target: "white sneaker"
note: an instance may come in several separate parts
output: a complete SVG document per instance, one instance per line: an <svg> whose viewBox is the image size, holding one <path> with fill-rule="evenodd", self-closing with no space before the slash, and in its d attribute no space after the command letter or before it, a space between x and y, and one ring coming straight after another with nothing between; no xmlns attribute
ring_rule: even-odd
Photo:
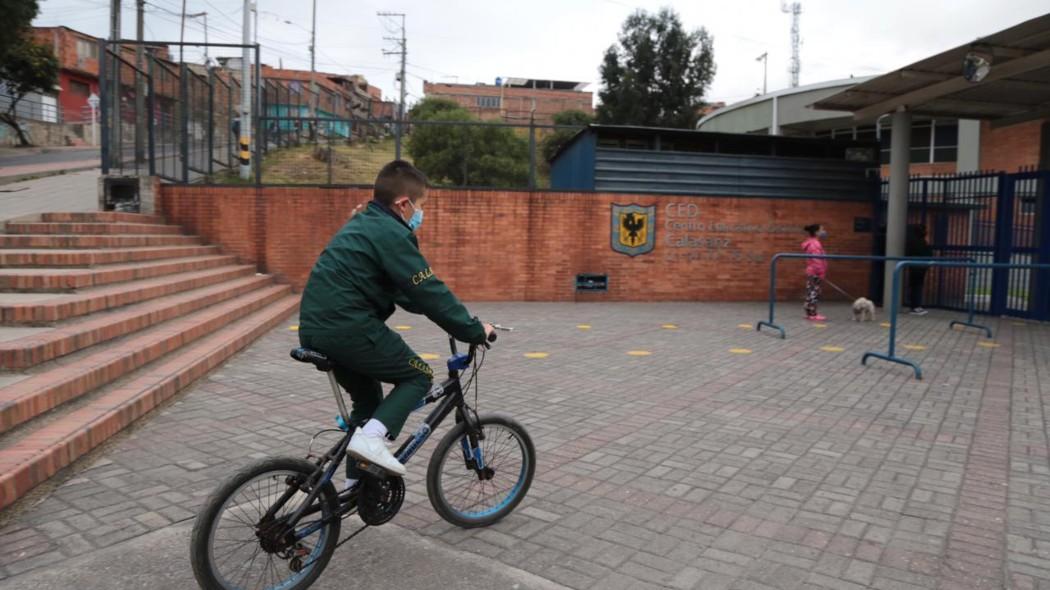
<svg viewBox="0 0 1050 590"><path fill-rule="evenodd" d="M910 313L913 315L917 315L921 316L926 315L928 314L927 310L924 309L920 307L912 309Z"/></svg>
<svg viewBox="0 0 1050 590"><path fill-rule="evenodd" d="M404 465L395 458L386 445L383 437L365 435L358 427L352 437L347 450L350 455L378 466L395 475L403 476L407 473Z"/></svg>

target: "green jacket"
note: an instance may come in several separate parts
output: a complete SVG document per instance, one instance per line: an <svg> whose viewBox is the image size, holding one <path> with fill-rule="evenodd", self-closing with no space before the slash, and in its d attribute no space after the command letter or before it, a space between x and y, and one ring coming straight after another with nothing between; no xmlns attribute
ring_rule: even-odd
<svg viewBox="0 0 1050 590"><path fill-rule="evenodd" d="M404 221L386 207L374 201L343 226L331 240L315 264L305 287L300 308L300 333L304 335L344 336L367 335L387 329L384 323L395 311L395 304L410 312L424 314L460 342L483 343L485 335L481 322L471 316L465 307L434 273L419 250L417 238Z"/></svg>

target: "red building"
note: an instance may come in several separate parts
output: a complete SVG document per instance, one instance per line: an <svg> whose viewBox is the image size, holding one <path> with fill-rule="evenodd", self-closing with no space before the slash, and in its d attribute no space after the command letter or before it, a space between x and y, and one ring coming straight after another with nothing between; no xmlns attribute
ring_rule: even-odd
<svg viewBox="0 0 1050 590"><path fill-rule="evenodd" d="M479 84L456 84L424 82L424 96L451 99L483 120L501 120L508 123L528 123L533 117L536 123L551 124L553 115L566 110L578 110L593 115L593 93L582 90L589 84L581 82L509 78L505 80L498 79L495 85Z"/></svg>
<svg viewBox="0 0 1050 590"><path fill-rule="evenodd" d="M88 99L91 94L99 95L99 38L62 26L56 27L34 27L33 33L35 41L52 48L59 64L58 105L60 122L74 123L90 120L90 109ZM130 62L134 63L134 47L123 46L121 55ZM169 58L167 47L149 47L150 52L159 57Z"/></svg>

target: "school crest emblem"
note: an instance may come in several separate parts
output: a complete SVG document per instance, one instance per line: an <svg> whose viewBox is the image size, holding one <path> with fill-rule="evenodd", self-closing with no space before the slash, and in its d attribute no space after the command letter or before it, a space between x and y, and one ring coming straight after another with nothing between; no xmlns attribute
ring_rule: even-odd
<svg viewBox="0 0 1050 590"><path fill-rule="evenodd" d="M656 206L624 205L613 204L611 215L611 246L614 251L633 257L651 252L655 244L655 220Z"/></svg>

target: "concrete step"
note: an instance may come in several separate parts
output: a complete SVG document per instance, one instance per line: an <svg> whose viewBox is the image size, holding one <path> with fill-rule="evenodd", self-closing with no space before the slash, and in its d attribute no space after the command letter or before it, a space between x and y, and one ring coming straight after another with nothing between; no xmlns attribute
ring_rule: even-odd
<svg viewBox="0 0 1050 590"><path fill-rule="evenodd" d="M220 250L218 246L198 245L170 246L134 248L87 250L39 249L5 250L0 249L0 268L23 267L88 267L92 266L190 257L217 254Z"/></svg>
<svg viewBox="0 0 1050 590"><path fill-rule="evenodd" d="M94 348L71 362L41 368L46 369L0 390L0 433L6 432L73 399L80 397L129 373L187 344L214 332L235 321L282 299L291 293L288 285L270 285L250 293L146 330L130 338Z"/></svg>
<svg viewBox="0 0 1050 590"><path fill-rule="evenodd" d="M67 268L0 268L0 291L39 292L64 292L172 274L206 269L235 264L237 258L232 255L212 255L206 256L137 263L102 266L89 269Z"/></svg>
<svg viewBox="0 0 1050 590"><path fill-rule="evenodd" d="M196 245L200 243L198 237L185 235L86 235L64 234L51 235L45 234L0 234L0 248L17 248L21 249L34 248L68 249L127 248L158 246L179 246Z"/></svg>
<svg viewBox="0 0 1050 590"><path fill-rule="evenodd" d="M250 265L230 266L209 269L86 289L71 294L29 293L0 293L0 325L39 325L55 322L104 310L111 309L228 281L255 274L255 267Z"/></svg>
<svg viewBox="0 0 1050 590"><path fill-rule="evenodd" d="M127 306L113 311L101 312L54 327L46 328L0 327L0 370L23 370L71 354L97 344L125 336L161 323L266 287L272 283L271 276L256 275Z"/></svg>
<svg viewBox="0 0 1050 590"><path fill-rule="evenodd" d="M27 234L53 235L60 234L83 235L162 235L183 234L182 228L174 225L108 222L104 223L44 222L8 222L4 228L5 233L22 235Z"/></svg>
<svg viewBox="0 0 1050 590"><path fill-rule="evenodd" d="M120 384L104 388L93 395L90 402L68 410L58 409L59 415L35 427L35 421L13 433L14 437L4 439L0 448L0 510L9 505L18 498L165 401L287 318L298 306L298 296L289 295L242 319L228 325L224 328L165 356Z"/></svg>
<svg viewBox="0 0 1050 590"><path fill-rule="evenodd" d="M51 223L89 223L106 222L129 223L162 224L166 222L163 217L159 215L117 212L52 212L39 214L40 221Z"/></svg>

